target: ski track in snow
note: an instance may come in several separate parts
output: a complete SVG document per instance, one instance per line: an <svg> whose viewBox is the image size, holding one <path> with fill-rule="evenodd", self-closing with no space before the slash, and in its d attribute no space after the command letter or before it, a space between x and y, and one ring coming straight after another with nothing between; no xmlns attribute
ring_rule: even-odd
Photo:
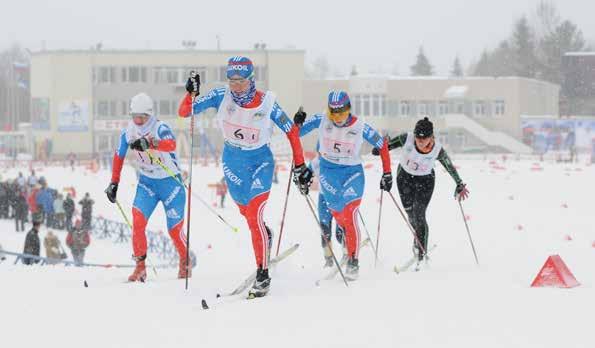
<svg viewBox="0 0 595 348"><path fill-rule="evenodd" d="M533 161L497 162L506 169L493 169L485 159L454 160L470 191L470 199L463 203L481 266L476 266L458 206L452 197L455 184L438 163L435 191L428 210L431 242L439 245L432 255L429 269L397 275L391 269L411 257L411 235L388 196L384 196L378 266L375 270L372 248L363 248L360 257L360 279L346 288L339 276L316 287L315 281L323 275L319 231L304 200L292 186L282 244L282 250L299 241L301 248L272 271L272 291L266 298L246 301L242 297L215 299L216 293L230 291L255 269L248 228L228 195L225 208L216 210L241 230L236 234L222 224L194 198L193 203L191 246L199 258L187 292L183 280L176 280L177 269L149 271L147 283L124 283L131 269L114 269L13 265L13 257L0 264L0 337L7 348L45 346L55 347L169 347L181 345L216 347L246 346L279 347L595 347L592 330L595 313L595 225L592 218L595 165L542 163L542 171L532 171ZM55 189L75 185L78 199L88 190L95 201L94 214L123 222L115 206L108 203L103 193L111 175L106 170L93 174L79 168L76 172L61 167L35 168ZM550 254L559 254L582 285L572 289L534 288L528 287ZM380 162L369 159L374 166L366 171L366 190L361 211L375 243L379 196ZM130 264L131 246L94 238L87 252L86 262ZM281 171L265 212L265 219L275 232L273 252L276 248L288 172ZM216 201L214 191L206 186L221 179L222 168L195 166L193 190L210 203ZM25 234L14 232L14 221L0 220L0 244L8 251L22 251ZM136 181L132 168L125 166L118 197L129 215ZM151 229L165 231L165 214L158 207L148 225ZM15 168L1 173L4 178L15 177L19 169ZM201 301L204 297L211 308L203 311ZM65 232L57 232L64 246ZM149 255L155 265L163 261ZM39 234L42 244L46 228Z"/></svg>

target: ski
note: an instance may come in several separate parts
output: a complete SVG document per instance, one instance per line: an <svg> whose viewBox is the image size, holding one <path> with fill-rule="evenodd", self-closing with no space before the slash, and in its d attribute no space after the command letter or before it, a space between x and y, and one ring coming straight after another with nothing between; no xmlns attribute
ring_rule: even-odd
<svg viewBox="0 0 595 348"><path fill-rule="evenodd" d="M402 265L401 266L395 265L393 270L398 274L406 271L414 264L415 264L417 260L417 256L413 255L415 256L412 257L406 262ZM434 244L427 250L427 254L428 254L438 245Z"/></svg>
<svg viewBox="0 0 595 348"><path fill-rule="evenodd" d="M243 292L247 288L252 285L256 277L256 271L255 271L232 291L228 293L221 294L217 294L217 297L227 297L237 295ZM273 268L277 264L281 261L289 256L298 249L299 245L296 243L291 247L280 254L276 257L272 258L269 263L269 269Z"/></svg>
<svg viewBox="0 0 595 348"><path fill-rule="evenodd" d="M336 267L333 267L333 269L329 271L327 275L320 279L316 281L315 285L319 286L322 281L330 280L334 278L340 270ZM344 254L340 261L340 267L344 267L347 262L347 258ZM368 238L366 239L360 243L360 249L368 245L370 241L370 239Z"/></svg>

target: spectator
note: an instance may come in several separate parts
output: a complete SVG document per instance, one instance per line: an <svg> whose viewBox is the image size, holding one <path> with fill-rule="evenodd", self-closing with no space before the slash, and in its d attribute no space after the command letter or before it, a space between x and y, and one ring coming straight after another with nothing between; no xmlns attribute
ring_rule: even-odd
<svg viewBox="0 0 595 348"><path fill-rule="evenodd" d="M64 201L63 205L65 216L65 227L67 231L71 231L72 227L72 219L74 212L75 208L75 204L70 193L69 194L68 192L67 197Z"/></svg>
<svg viewBox="0 0 595 348"><path fill-rule="evenodd" d="M27 183L29 187L33 187L37 185L38 184L38 180L35 174L35 171L33 170L31 170L31 174L28 179L27 182Z"/></svg>
<svg viewBox="0 0 595 348"><path fill-rule="evenodd" d="M38 180L42 187L41 188L37 195L36 200L38 204L38 208L42 213L42 219L46 221L46 227L53 227L53 221L54 209L53 205L54 199L53 194L53 190L47 187L47 183L43 177Z"/></svg>
<svg viewBox="0 0 595 348"><path fill-rule="evenodd" d="M72 170L73 171L75 170L74 165L75 167L76 156L77 155L72 152L71 151L68 155L68 159L70 163Z"/></svg>
<svg viewBox="0 0 595 348"><path fill-rule="evenodd" d="M54 224L56 229L63 230L64 228L64 216L65 218L64 202L62 194L57 194L57 195L53 203L54 211Z"/></svg>
<svg viewBox="0 0 595 348"><path fill-rule="evenodd" d="M17 183L20 188L23 189L25 188L26 181L22 173L23 172L19 172L19 175L16 180Z"/></svg>
<svg viewBox="0 0 595 348"><path fill-rule="evenodd" d="M50 230L49 230L44 240L44 245L46 252L46 257L51 260L47 262L54 265L59 260L63 259L63 254L61 246L60 241L56 235Z"/></svg>
<svg viewBox="0 0 595 348"><path fill-rule="evenodd" d="M85 230L90 230L91 228L92 212L92 207L95 201L91 199L89 193L87 192L84 197L79 203L82 207L81 211L82 223L82 229Z"/></svg>
<svg viewBox="0 0 595 348"><path fill-rule="evenodd" d="M15 199L14 206L15 217L16 231L19 232L19 231L24 232L24 224L28 214L28 206L24 191L22 192L18 192ZM20 224L20 229L18 228Z"/></svg>
<svg viewBox="0 0 595 348"><path fill-rule="evenodd" d="M43 217L37 202L37 196L40 190L39 184L33 187L33 188L29 194L27 200L32 219L34 221L41 221Z"/></svg>
<svg viewBox="0 0 595 348"><path fill-rule="evenodd" d="M30 255L39 256L40 254L40 247L39 230L41 223L37 220L33 222L33 226L31 230L27 233L23 252ZM31 265L40 261L27 257L23 257L23 263L26 265Z"/></svg>
<svg viewBox="0 0 595 348"><path fill-rule="evenodd" d="M6 258L3 252L3 249L1 245L0 246L0 262L4 261L5 259L6 261Z"/></svg>
<svg viewBox="0 0 595 348"><path fill-rule="evenodd" d="M76 266L81 266L84 262L85 249L89 246L90 242L90 238L88 230L84 229L82 225L80 220L77 220L75 227L72 231L69 231L66 240L67 245L70 249Z"/></svg>
<svg viewBox="0 0 595 348"><path fill-rule="evenodd" d="M8 219L9 217L9 202L10 204L9 195L9 190L8 183L4 182L0 182L0 218Z"/></svg>
<svg viewBox="0 0 595 348"><path fill-rule="evenodd" d="M221 197L220 198L220 208L224 208L224 203L227 192L228 189L226 184L225 177L223 177L220 182L216 184L216 195Z"/></svg>

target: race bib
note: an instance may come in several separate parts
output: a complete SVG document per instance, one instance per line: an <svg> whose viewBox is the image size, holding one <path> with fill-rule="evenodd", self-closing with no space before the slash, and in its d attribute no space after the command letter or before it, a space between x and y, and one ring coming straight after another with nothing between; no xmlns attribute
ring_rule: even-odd
<svg viewBox="0 0 595 348"><path fill-rule="evenodd" d="M353 156L355 152L355 143L351 142L340 141L333 139L327 138L323 138L323 145L326 153L335 157L340 158L348 158Z"/></svg>
<svg viewBox="0 0 595 348"><path fill-rule="evenodd" d="M253 128L242 125L234 124L224 120L223 122L223 126L225 137L232 140L250 145L258 143L260 139L260 129Z"/></svg>

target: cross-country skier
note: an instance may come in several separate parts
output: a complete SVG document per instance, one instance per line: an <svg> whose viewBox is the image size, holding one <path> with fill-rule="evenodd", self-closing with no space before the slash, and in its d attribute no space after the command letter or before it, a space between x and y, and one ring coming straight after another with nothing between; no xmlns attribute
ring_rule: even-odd
<svg viewBox="0 0 595 348"><path fill-rule="evenodd" d="M145 231L148 220L159 202L163 205L166 214L168 231L180 256L178 278L191 277L191 269L186 269L187 244L183 230L185 201L186 194L183 186L165 170L160 165L165 166L181 180L179 165L175 152L176 148L176 140L170 127L164 122L157 119L153 111L153 101L147 94L141 93L132 98L130 104L130 114L132 118L127 128L123 129L120 137L119 146L114 155L111 182L105 191L110 202L115 203L121 171L128 148L132 150L134 159L138 162L139 174L137 188L132 210L133 222L132 242L133 246L133 257L136 262L136 267L127 280L132 281L145 281L147 276L145 264L147 249L147 242Z"/></svg>
<svg viewBox="0 0 595 348"><path fill-rule="evenodd" d="M300 136L304 136L315 129L319 130L318 142L320 158L320 191L337 223L344 229L348 255L346 277L351 280L357 279L359 271L359 255L360 233L357 218L358 211L363 193L365 181L363 167L361 163L360 150L364 139L378 150L382 157L383 173L380 184L380 188L386 191L391 191L392 181L388 144L377 131L355 115L351 114L351 106L348 94L343 91L331 91L328 97L328 109L326 114L316 114L310 119L304 122L300 130ZM294 119L305 119L306 115L303 111L298 111Z"/></svg>
<svg viewBox="0 0 595 348"><path fill-rule="evenodd" d="M429 230L426 218L426 211L433 193L435 182L434 164L436 160L440 161L455 182L456 186L454 195L456 199L463 200L467 198L469 192L447 154L440 143L434 138L433 123L426 117L417 122L413 132L403 133L391 139L388 146L389 150L403 147L397 171L397 185L401 201L418 238L414 242L413 252L418 258L416 270L419 270L421 261L426 257L425 253L427 249ZM379 154L378 150L373 150L374 156Z"/></svg>
<svg viewBox="0 0 595 348"><path fill-rule="evenodd" d="M222 158L224 174L230 194L238 206L241 214L245 217L251 234L257 269L256 278L248 297L262 297L268 293L270 286L268 267L269 257L272 240L272 234L263 221L263 212L271 189L274 166L274 159L269 145L274 123L286 134L293 152L294 173L304 185L310 181L312 176L311 172L304 163L303 153L298 129L277 103L275 95L269 91L264 92L256 89L254 77L254 65L248 57L236 56L228 60L227 70L228 86L214 89L204 96L196 99L192 104L193 97L199 94L200 78L198 74L191 74L186 86L188 93L182 101L178 114L183 117L199 114L209 108L215 108L217 112L217 119L223 133L224 145Z"/></svg>

